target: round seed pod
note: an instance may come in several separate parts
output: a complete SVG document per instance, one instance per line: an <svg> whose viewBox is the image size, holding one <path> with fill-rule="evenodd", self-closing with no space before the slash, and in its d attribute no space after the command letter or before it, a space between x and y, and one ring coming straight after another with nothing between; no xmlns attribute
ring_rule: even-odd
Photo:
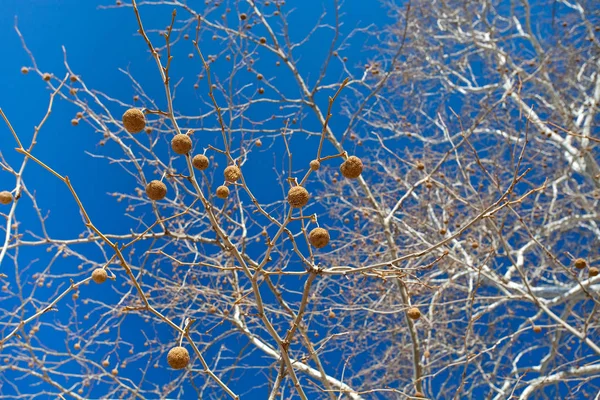
<svg viewBox="0 0 600 400"><path fill-rule="evenodd" d="M407 311L407 315L413 320L417 320L419 319L421 315L420 310L416 307L412 307Z"/></svg>
<svg viewBox="0 0 600 400"><path fill-rule="evenodd" d="M261 139L257 139L255 142L255 145L258 147L262 147L262 143Z"/></svg>
<svg viewBox="0 0 600 400"><path fill-rule="evenodd" d="M598 268L596 267L590 267L588 271L589 277L594 277L598 275L599 275L600 272Z"/></svg>
<svg viewBox="0 0 600 400"><path fill-rule="evenodd" d="M327 230L323 228L317 227L312 230L309 234L309 240L312 245L316 248L320 249L326 246L329 242L330 236Z"/></svg>
<svg viewBox="0 0 600 400"><path fill-rule="evenodd" d="M44 81L50 81L52 76L48 73L44 73L43 76L42 75Z"/></svg>
<svg viewBox="0 0 600 400"><path fill-rule="evenodd" d="M6 205L10 204L13 200L13 196L11 192L7 191L1 191L0 194L0 204Z"/></svg>
<svg viewBox="0 0 600 400"><path fill-rule="evenodd" d="M74 348L76 350L80 350L81 348L81 346L79 342L77 343L75 343Z"/></svg>
<svg viewBox="0 0 600 400"><path fill-rule="evenodd" d="M334 311L332 310L331 309L328 315L329 318L332 319L336 318L336 315Z"/></svg>
<svg viewBox="0 0 600 400"><path fill-rule="evenodd" d="M23 67L22 66L21 71L23 74L28 74L29 70L27 67Z"/></svg>
<svg viewBox="0 0 600 400"><path fill-rule="evenodd" d="M106 359L102 361L102 365L105 367L108 367L109 366L109 362L108 359Z"/></svg>
<svg viewBox="0 0 600 400"><path fill-rule="evenodd" d="M208 168L209 164L209 160L207 156L200 154L198 154L193 157L192 162L193 165L196 169L201 170L205 170Z"/></svg>
<svg viewBox="0 0 600 400"><path fill-rule="evenodd" d="M162 182L158 180L152 180L146 187L146 193L150 199L155 201L164 199L166 195L167 191L166 185Z"/></svg>
<svg viewBox="0 0 600 400"><path fill-rule="evenodd" d="M224 171L224 176L226 181L230 182L234 182L240 179L241 175L241 171L239 167L235 165L231 165L227 167L226 167Z"/></svg>
<svg viewBox="0 0 600 400"><path fill-rule="evenodd" d="M245 20L247 19L247 15L245 13L241 13L239 17L240 17L241 20Z"/></svg>
<svg viewBox="0 0 600 400"><path fill-rule="evenodd" d="M104 283L107 279L108 276L106 270L102 268L96 268L92 273L92 279L95 283L100 284Z"/></svg>
<svg viewBox="0 0 600 400"><path fill-rule="evenodd" d="M574 262L574 264L575 268L580 269L580 270L586 268L587 264L586 260L582 258L577 258Z"/></svg>
<svg viewBox="0 0 600 400"><path fill-rule="evenodd" d="M225 199L228 197L230 192L228 187L223 185L220 185L216 190L216 195L218 198Z"/></svg>
<svg viewBox="0 0 600 400"><path fill-rule="evenodd" d="M114 376L118 375L118 369L116 368L114 368L111 372L112 375Z"/></svg>
<svg viewBox="0 0 600 400"><path fill-rule="evenodd" d="M354 156L350 156L346 161L344 161L340 167L340 171L344 177L351 179L355 179L359 177L362 172L363 168L363 164L359 157Z"/></svg>
<svg viewBox="0 0 600 400"><path fill-rule="evenodd" d="M537 333L541 333L542 332L542 328L540 326L534 325L532 329L533 331L533 332Z"/></svg>
<svg viewBox="0 0 600 400"><path fill-rule="evenodd" d="M425 166L421 161L418 161L416 164L416 168L419 170L424 170Z"/></svg>
<svg viewBox="0 0 600 400"><path fill-rule="evenodd" d="M192 149L192 140L188 135L184 134L176 134L171 141L171 145L174 152L181 155L186 154Z"/></svg>
<svg viewBox="0 0 600 400"><path fill-rule="evenodd" d="M171 368L179 370L184 368L188 365L190 360L190 356L186 348L178 346L173 348L168 352L167 359L168 363Z"/></svg>
<svg viewBox="0 0 600 400"><path fill-rule="evenodd" d="M124 113L122 117L122 123L126 130L130 133L139 133L144 129L146 122L144 114L140 109L135 108L131 108Z"/></svg>
<svg viewBox="0 0 600 400"><path fill-rule="evenodd" d="M299 186L293 186L288 192L287 200L291 207L296 208L300 208L304 206L308 203L309 198L309 194L307 190L303 187Z"/></svg>
<svg viewBox="0 0 600 400"><path fill-rule="evenodd" d="M79 119L75 118L71 120L71 123L73 126L77 126L79 123Z"/></svg>
<svg viewBox="0 0 600 400"><path fill-rule="evenodd" d="M313 160L310 162L310 166L311 170L315 171L320 169L320 162L317 160Z"/></svg>

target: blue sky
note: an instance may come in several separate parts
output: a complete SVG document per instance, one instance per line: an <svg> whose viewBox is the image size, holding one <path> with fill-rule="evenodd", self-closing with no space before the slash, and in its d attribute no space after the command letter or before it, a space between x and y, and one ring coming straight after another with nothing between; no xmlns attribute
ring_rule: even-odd
<svg viewBox="0 0 600 400"><path fill-rule="evenodd" d="M40 121L48 108L49 91L39 75L34 73L22 74L20 68L33 66L14 29L16 15L20 30L41 71L52 73L61 79L65 73L62 46L66 49L69 64L76 74L83 78L87 86L116 99L130 103L135 91L130 81L119 69L128 70L159 103L164 106L164 95L155 63L149 56L145 43L135 32L138 27L131 7L99 9L98 5L113 6L112 2L69 0L6 0L0 15L0 35L3 39L4 62L0 64L0 105L23 142L29 144L35 127ZM93 222L105 233L127 233L137 225L124 215L126 205L108 194L115 192L130 192L132 186L139 184L118 166L91 154L118 155L118 149L108 144L102 149L97 145L102 136L84 123L72 127L71 120L79 109L57 97L50 117L40 132L33 154L61 174L69 177ZM82 219L66 186L40 167L30 161L24 176L28 189L34 191L42 213L48 213L47 226L50 237L63 239L76 237L83 229ZM266 141L261 156L250 160L246 169L252 191L268 193L261 200L268 201L282 197L281 189L273 191L273 183L263 178L265 173L287 161L279 155L284 145ZM197 57L191 60L184 56L193 50L190 42L181 42L173 66L173 76L186 77L175 101L175 108L190 114L201 112L192 85L200 67ZM390 21L381 7L370 1L351 0L344 3L342 36L353 28L373 23L379 25ZM332 37L327 33L318 35L298 52L302 74L310 80L319 72L327 47L322 45ZM288 1L288 8L297 7L292 19L292 40L300 40L308 33L325 2ZM16 145L6 126L0 124L0 150L12 168L17 168L23 158L13 150ZM146 27L163 27L169 22L171 7L142 7L142 16ZM51 263L56 254L54 250L48 253L43 248L24 248L20 264L35 260L30 273ZM259 70L267 77L276 77L278 88L283 91L294 89L295 85L283 69L274 66L273 60L265 59ZM294 142L295 150L294 169L313 158L315 141L299 139ZM18 217L23 227L39 232L39 224L28 200L22 197ZM50 328L43 326L40 335L50 347L62 350L73 344ZM52 272L84 277L87 272L77 270L77 261L69 258L52 265ZM75 323L70 315L72 302L66 299L60 308L65 314L58 318L67 326L76 326L80 329L93 329L93 323L80 320ZM118 295L92 285L82 290L82 298L118 301ZM349 47L353 50L347 54L353 67L360 68L359 60L368 60L368 53L359 53L366 36L358 36ZM128 317L123 335L135 342L138 317ZM254 383L255 373L251 372L235 386L242 393ZM14 187L14 178L9 174L0 172L0 189ZM220 43L205 42L201 45L205 55L218 53ZM39 288L36 298L52 298L56 289ZM341 69L332 66L331 80L340 81L342 76ZM121 115L126 108L111 104L109 108L113 115ZM148 373L157 382L166 377L164 373L152 370ZM167 342L171 340L171 332L163 327L158 330ZM256 108L253 119L269 113L268 109ZM89 257L101 257L101 250L90 248ZM218 80L220 71L217 63L213 71ZM328 93L319 98L326 105ZM93 397L102 393L92 391L86 395ZM196 146L212 143L210 138ZM206 80L202 80L200 90L205 89ZM87 307L79 305L81 315ZM105 354L97 354L99 363ZM65 281L56 284L64 288ZM19 383L36 382L32 379Z"/></svg>

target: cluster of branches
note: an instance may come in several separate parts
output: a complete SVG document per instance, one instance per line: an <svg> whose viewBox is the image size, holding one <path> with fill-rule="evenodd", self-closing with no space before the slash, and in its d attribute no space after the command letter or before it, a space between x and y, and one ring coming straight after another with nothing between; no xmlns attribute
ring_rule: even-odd
<svg viewBox="0 0 600 400"><path fill-rule="evenodd" d="M114 7L136 19L141 46L147 46L162 91L160 99L145 89L131 72L124 71L136 92L130 102L91 89L64 57L64 75L43 70L22 41L32 61L22 72L39 76L51 91L49 108L27 144L0 110L23 160L17 167L2 158L3 174L14 175L13 202L2 208L4 236L0 257L4 282L0 293L3 394L5 398L50 394L63 397L154 398L176 397L365 398L593 398L600 389L598 293L600 167L596 155L600 93L600 7L593 1L463 1L411 0L384 4L396 23L382 28L371 26L342 35L343 5L334 0L300 42L293 42L294 10L282 1L209 1L196 9L182 1L134 1ZM138 185L132 191L111 194L127 206L123 220L129 233L104 232L79 197L86 183L73 182L36 155L36 143L57 99L77 107L74 122L99 135L107 162L118 164ZM22 174L32 162L66 186L81 216L79 237L57 238L51 235L51 223ZM181 52L198 62L193 89L203 114L181 111L174 93L193 85L172 75ZM325 32L330 40L317 75L304 74L303 45ZM125 129L120 115L131 107L145 111L145 131L133 135ZM158 28L143 17L154 5L173 8L167 28ZM188 349L192 359L183 370L171 370L166 355L176 345ZM340 175L339 165L351 155L360 156L365 170L356 180ZM292 209L286 199L289 189L300 185L310 192L309 204ZM181 156L170 149L172 137L189 134L195 149ZM330 243L319 250L310 244L309 232L318 225L329 231ZM151 201L144 189L153 179L165 182L167 193L163 200ZM107 270L106 292L91 291L92 270ZM223 179L223 169L236 164L242 172L239 180ZM195 170L192 159L199 153L209 157L208 169ZM213 40L221 45L219 54L205 56L202 45ZM215 194L218 185L230 189L226 200ZM26 214L39 222L20 226ZM263 74L269 62L277 76ZM49 253L34 261L37 248Z"/></svg>

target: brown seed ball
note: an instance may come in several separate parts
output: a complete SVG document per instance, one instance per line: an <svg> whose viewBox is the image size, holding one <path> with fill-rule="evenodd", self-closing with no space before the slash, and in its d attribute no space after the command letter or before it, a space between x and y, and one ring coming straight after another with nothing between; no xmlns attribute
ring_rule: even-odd
<svg viewBox="0 0 600 400"><path fill-rule="evenodd" d="M79 120L76 118L71 120L71 124L74 126L77 126L79 124Z"/></svg>
<svg viewBox="0 0 600 400"><path fill-rule="evenodd" d="M104 283L107 279L108 276L106 271L102 268L96 268L92 273L92 279L95 283L100 284Z"/></svg>
<svg viewBox="0 0 600 400"><path fill-rule="evenodd" d="M146 187L146 193L150 199L155 201L164 199L166 195L167 191L166 185L162 182L158 180L152 180Z"/></svg>
<svg viewBox="0 0 600 400"><path fill-rule="evenodd" d="M241 177L241 171L239 167L234 165L229 165L231 166L226 167L224 171L224 176L226 181L230 182L234 182L240 179Z"/></svg>
<svg viewBox="0 0 600 400"><path fill-rule="evenodd" d="M330 237L329 233L326 229L318 227L313 229L309 234L309 240L312 245L316 248L320 249L324 247L329 243Z"/></svg>
<svg viewBox="0 0 600 400"><path fill-rule="evenodd" d="M73 83L78 81L78 80L77 76L73 75L70 76L70 81L73 82Z"/></svg>
<svg viewBox="0 0 600 400"><path fill-rule="evenodd" d="M0 204L6 205L10 204L13 200L13 195L8 191L1 191L0 194Z"/></svg>
<svg viewBox="0 0 600 400"><path fill-rule="evenodd" d="M243 14L240 14L240 18L241 20L245 20L247 19L247 15L245 13L241 13Z"/></svg>
<svg viewBox="0 0 600 400"><path fill-rule="evenodd" d="M407 315L413 320L416 320L420 318L421 314L418 308L416 307L412 307L407 311Z"/></svg>
<svg viewBox="0 0 600 400"><path fill-rule="evenodd" d="M266 39L265 37L261 37L260 40L259 40L261 44L266 44Z"/></svg>
<svg viewBox="0 0 600 400"><path fill-rule="evenodd" d="M311 170L315 171L320 169L320 162L317 160L313 160L310 162L310 166Z"/></svg>
<svg viewBox="0 0 600 400"><path fill-rule="evenodd" d="M47 73L44 73L42 77L44 81L50 81L51 77L51 74Z"/></svg>
<svg viewBox="0 0 600 400"><path fill-rule="evenodd" d="M420 170L424 170L425 166L421 161L418 161L416 164L417 169Z"/></svg>
<svg viewBox="0 0 600 400"><path fill-rule="evenodd" d="M363 168L363 164L359 157L354 156L350 156L347 160L343 162L340 168L340 171L344 177L351 179L355 179L359 177L362 172Z"/></svg>
<svg viewBox="0 0 600 400"><path fill-rule="evenodd" d="M288 195L287 199L289 204L294 208L300 208L304 206L308 203L309 198L309 194L307 190L303 187L299 186L294 186L288 191Z"/></svg>
<svg viewBox="0 0 600 400"><path fill-rule="evenodd" d="M118 375L118 369L114 368L111 372L112 375L114 376Z"/></svg>
<svg viewBox="0 0 600 400"><path fill-rule="evenodd" d="M216 191L216 195L218 198L225 199L228 197L230 192L228 187L223 185L221 186L219 186Z"/></svg>
<svg viewBox="0 0 600 400"><path fill-rule="evenodd" d="M172 138L171 144L173 151L180 155L187 154L192 148L192 140L188 135L184 134L177 134Z"/></svg>
<svg viewBox="0 0 600 400"><path fill-rule="evenodd" d="M574 263L575 268L580 269L584 269L587 265L587 264L586 260L582 258L579 258L575 260Z"/></svg>
<svg viewBox="0 0 600 400"><path fill-rule="evenodd" d="M168 363L171 368L179 370L184 368L188 365L190 360L190 356L186 348L178 346L173 348L168 352L167 359Z"/></svg>
<svg viewBox="0 0 600 400"><path fill-rule="evenodd" d="M332 319L336 318L336 315L334 311L332 310L331 309L328 316L331 320Z"/></svg>
<svg viewBox="0 0 600 400"><path fill-rule="evenodd" d="M108 367L109 366L109 362L108 360L104 360L102 363L102 364L104 367Z"/></svg>
<svg viewBox="0 0 600 400"><path fill-rule="evenodd" d="M534 330L532 331L536 333L540 333L542 332L542 328L540 326L534 325L532 329Z"/></svg>
<svg viewBox="0 0 600 400"><path fill-rule="evenodd" d="M192 163L195 168L199 170L205 170L208 168L209 164L209 159L205 155L199 154L195 156L194 156L192 160Z"/></svg>
<svg viewBox="0 0 600 400"><path fill-rule="evenodd" d="M139 133L144 129L146 122L144 114L140 109L135 108L131 108L124 113L122 117L122 123L126 130L130 133Z"/></svg>
<svg viewBox="0 0 600 400"><path fill-rule="evenodd" d="M81 348L81 347L80 343L76 343L74 346L75 351L76 350L80 350Z"/></svg>
<svg viewBox="0 0 600 400"><path fill-rule="evenodd" d="M257 139L255 142L255 145L258 147L262 147L262 143L261 139Z"/></svg>
<svg viewBox="0 0 600 400"><path fill-rule="evenodd" d="M599 275L600 271L597 267L591 267L588 272L589 276L590 277L594 277Z"/></svg>
<svg viewBox="0 0 600 400"><path fill-rule="evenodd" d="M21 71L23 74L28 74L29 70L27 67L23 67L22 66Z"/></svg>
<svg viewBox="0 0 600 400"><path fill-rule="evenodd" d="M264 90L265 92L264 87L263 89L262 87L258 89L258 93L260 94L264 94Z"/></svg>

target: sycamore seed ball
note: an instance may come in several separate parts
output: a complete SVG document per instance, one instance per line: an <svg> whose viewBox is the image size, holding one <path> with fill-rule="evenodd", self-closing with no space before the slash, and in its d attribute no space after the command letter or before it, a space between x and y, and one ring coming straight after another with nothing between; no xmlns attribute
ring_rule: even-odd
<svg viewBox="0 0 600 400"><path fill-rule="evenodd" d="M590 277L594 277L599 275L600 271L597 267L591 267L588 272L589 276Z"/></svg>
<svg viewBox="0 0 600 400"><path fill-rule="evenodd" d="M587 265L587 264L586 260L582 258L579 258L575 260L574 263L575 268L580 269L584 269Z"/></svg>
<svg viewBox="0 0 600 400"><path fill-rule="evenodd" d="M327 230L319 227L312 230L309 234L309 241L314 247L319 249L325 247L329 242L330 236Z"/></svg>
<svg viewBox="0 0 600 400"><path fill-rule="evenodd" d="M228 187L223 185L222 185L217 188L216 193L217 197L222 199L226 199L229 195L230 192Z"/></svg>
<svg viewBox="0 0 600 400"><path fill-rule="evenodd" d="M542 332L542 328L540 326L536 325L534 325L532 329L534 330L532 331L536 333L540 333Z"/></svg>
<svg viewBox="0 0 600 400"><path fill-rule="evenodd" d="M412 307L407 311L407 315L413 320L416 320L420 318L421 314L418 308L416 307Z"/></svg>
<svg viewBox="0 0 600 400"><path fill-rule="evenodd" d="M140 109L136 108L131 108L124 113L122 117L122 123L126 130L130 133L138 133L142 131L145 127L146 122L144 114Z"/></svg>
<svg viewBox="0 0 600 400"><path fill-rule="evenodd" d="M173 137L171 144L172 148L175 153L183 155L188 153L192 148L192 140L188 135L184 134L178 134Z"/></svg>
<svg viewBox="0 0 600 400"><path fill-rule="evenodd" d="M171 368L179 370L185 368L189 364L190 358L189 354L186 348L178 346L173 348L168 352L167 359L168 363Z"/></svg>
<svg viewBox="0 0 600 400"><path fill-rule="evenodd" d="M102 268L96 268L92 273L92 279L95 283L100 284L104 283L107 279L108 276L106 270Z"/></svg>
<svg viewBox="0 0 600 400"><path fill-rule="evenodd" d="M13 200L13 195L8 191L1 191L0 194L0 204L6 205L10 204Z"/></svg>
<svg viewBox="0 0 600 400"><path fill-rule="evenodd" d="M164 199L166 195L167 191L166 185L162 182L158 180L152 180L146 187L146 193L150 199L155 201Z"/></svg>
<svg viewBox="0 0 600 400"><path fill-rule="evenodd" d="M354 156L350 156L347 160L343 162L340 168L340 171L344 177L351 179L355 179L359 177L362 172L363 168L363 164L359 157Z"/></svg>
<svg viewBox="0 0 600 400"><path fill-rule="evenodd" d="M27 74L29 71L30 70L26 67L22 67L21 70L21 71L23 74Z"/></svg>
<svg viewBox="0 0 600 400"><path fill-rule="evenodd" d="M199 170L205 170L208 168L209 164L209 159L205 155L199 154L195 156L194 156L192 160L192 163L195 168Z"/></svg>
<svg viewBox="0 0 600 400"><path fill-rule="evenodd" d="M317 160L313 160L310 162L310 166L311 170L315 171L320 169L320 162Z"/></svg>
<svg viewBox="0 0 600 400"><path fill-rule="evenodd" d="M241 172L240 168L234 165L230 165L232 166L225 167L224 174L226 181L230 182L234 182L241 178Z"/></svg>
<svg viewBox="0 0 600 400"><path fill-rule="evenodd" d="M295 186L288 191L288 195L287 200L291 207L296 208L300 208L304 206L308 203L309 198L309 194L307 190L303 187L299 186Z"/></svg>

